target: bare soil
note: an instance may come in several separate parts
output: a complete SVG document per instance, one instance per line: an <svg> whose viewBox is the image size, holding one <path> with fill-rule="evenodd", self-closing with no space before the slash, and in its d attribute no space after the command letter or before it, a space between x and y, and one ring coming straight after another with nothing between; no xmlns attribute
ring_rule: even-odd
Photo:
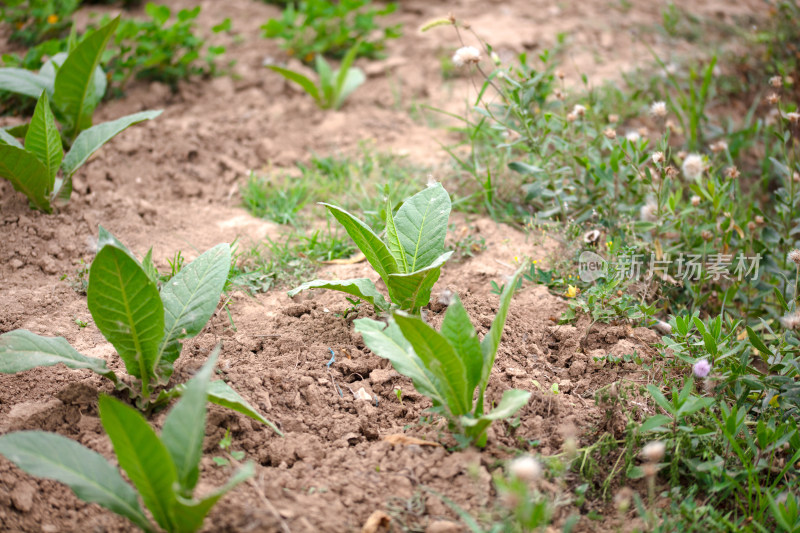
<svg viewBox="0 0 800 533"><path fill-rule="evenodd" d="M241 43L225 35L213 38L228 45L236 76L183 83L176 94L158 83L133 86L126 97L101 106L100 121L145 109L162 108L164 115L119 135L76 175L72 203L53 216L30 211L25 198L0 181L0 334L21 327L43 335L63 336L84 354L106 358L114 370L125 372L115 354L91 321L85 299L61 279L94 256L98 224L106 227L141 256L152 246L158 263L181 249L188 260L219 242L256 241L286 231L278 225L253 218L239 204L238 188L251 169L267 172L289 167L315 154L356 154L361 141L434 169L447 188L452 177L447 154L434 142L448 134L412 119L407 111L414 102L461 112L475 86L464 78L443 82L438 57L459 45L448 29L419 35L416 30L424 21L454 12L504 55L552 47L558 33L569 33L568 80L585 73L593 85L651 60L644 43L671 55L689 51L671 48L648 28L660 20L660 3L636 1L625 11L619 3L596 0L557 3L541 0L430 2L403 0L393 19L405 23L405 37L389 44L388 59L362 63L370 78L340 112L318 110L310 99L261 66L266 57L283 58L277 44L260 38L259 26L280 11L256 0L200 1L205 28L230 16ZM497 401L508 387L527 389L534 394L514 424L494 424L485 450L452 451L455 443L439 421L420 418L429 403L384 360L370 353L352 327L353 314L343 317L349 303L337 293L313 293L290 300L282 289L254 297L235 295L231 306L234 328L224 312L217 315L199 337L186 344L173 379L182 383L203 363L215 343L223 342L219 374L284 431L284 438L243 417L212 406L207 427L201 491L220 484L231 473L210 460L226 430L230 429L235 447L258 464L254 483L239 486L212 511L203 531L280 531L280 524L265 501L269 500L291 531L359 531L375 510L390 513L393 531L461 531L455 512L426 489L437 491L474 515L491 507L496 495L490 478L517 449L546 454L560 453L566 435L586 444L603 431L620 436L625 421L594 401L594 391L621 379L644 383L647 377L634 363L606 364L604 356L637 353L650 362L658 336L650 330L622 325L555 325L566 300L535 285L515 296L489 388L488 401ZM90 372L54 367L0 377L0 433L27 428L59 432L113 459L97 415L97 394L111 392L111 386ZM445 309L436 299L443 289L458 292L481 335L487 330L498 304L488 284L512 273L514 257L555 258L564 244L547 236L534 241L518 230L484 219L457 215L457 229L484 238L488 249L476 256L446 265L427 316L437 326ZM131 531L132 525L99 507L81 502L62 484L30 477L0 457L0 531ZM760 2L689 1L694 12L723 19L759 10ZM365 264L325 266L321 277L372 276ZM582 518L578 531L609 530L631 522L610 512L602 524ZM385 438L399 433L440 445L392 444ZM352 393L363 387L377 402L356 401ZM197 3L181 0L166 3L177 8ZM152 419L158 427L164 418L161 412ZM332 349L337 359L328 369Z"/></svg>

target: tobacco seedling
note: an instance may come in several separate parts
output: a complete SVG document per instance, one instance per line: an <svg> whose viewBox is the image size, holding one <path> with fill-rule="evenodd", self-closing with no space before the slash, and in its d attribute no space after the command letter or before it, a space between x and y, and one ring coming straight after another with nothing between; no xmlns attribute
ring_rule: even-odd
<svg viewBox="0 0 800 533"><path fill-rule="evenodd" d="M119 23L119 19L114 19L110 23L91 34L67 53L57 54L46 63L38 73L18 68L0 68L0 90L32 97L38 100L31 123L0 130L0 176L10 181L15 189L25 194L34 206L46 212L51 212L54 203L67 203L72 191L72 177L76 170L86 162L93 153L115 136L130 126L157 117L162 111L145 111L125 116L115 120L92 126L92 114L106 91L106 77L99 65L102 53ZM60 132L56 125L56 119L63 125ZM16 138L24 138L24 145L19 142Z"/></svg>
<svg viewBox="0 0 800 533"><path fill-rule="evenodd" d="M314 99L318 106L323 109L339 109L350 94L367 80L365 74L358 68L352 66L360 44L356 44L344 57L338 69L332 70L329 64L320 54L315 57L315 67L318 77L318 84L306 76L295 71L275 65L267 66L288 80L297 84Z"/></svg>
<svg viewBox="0 0 800 533"><path fill-rule="evenodd" d="M484 413L484 396L496 355L516 282L522 271L521 267L507 284L500 298L500 305L491 327L483 339L479 341L477 334L457 294L447 310L439 333L420 318L403 312L395 312L389 324L371 319L355 319L355 331L362 334L365 344L377 355L390 360L396 371L412 379L416 390L433 401L432 411L444 416L449 422L451 429L463 444L473 443L485 447L487 437L486 431L492 422L510 417L528 402L530 395L528 391L513 389L505 391L499 404L490 413ZM477 400L473 399L478 388Z"/></svg>
<svg viewBox="0 0 800 533"><path fill-rule="evenodd" d="M202 254L158 289L158 278L154 268L145 268L122 243L100 226L99 235L99 251L90 268L87 299L89 310L98 329L114 347L122 360L129 375L136 379L132 385L128 385L106 366L105 360L80 354L61 337L43 337L22 329L0 335L0 373L15 373L42 366L50 366L61 363L72 369L86 368L113 381L117 389L127 391L141 410L151 411L164 405L172 398L184 394L181 384L169 390L162 389L153 399L154 388L166 385L173 371L173 364L180 354L183 340L198 335L216 310L231 265L231 253L229 244L220 244ZM280 433L274 425L255 410L223 381L214 381L209 385L208 396L210 401L241 413L265 424Z"/></svg>
<svg viewBox="0 0 800 533"><path fill-rule="evenodd" d="M419 309L428 304L432 287L439 277L442 266L453 253L444 251L445 241L451 205L449 196L440 183L436 183L406 200L394 215L390 199L386 201L386 233L384 241L366 224L341 208L323 203L341 224L385 283L393 306L419 314ZM320 288L338 290L357 297L370 303L378 311L388 311L391 306L368 277L341 281L317 280L305 283L287 293L291 297L304 290Z"/></svg>
<svg viewBox="0 0 800 533"><path fill-rule="evenodd" d="M28 474L53 480L66 484L84 501L96 503L127 519L146 532L158 532L139 504L140 497L160 529L170 532L192 532L200 529L207 514L220 498L237 485L254 474L253 463L244 464L225 485L200 498L195 498L193 494L199 478L206 419L207 392L211 375L219 352L218 347L206 363L186 385L183 396L167 415L159 437L140 413L110 396L102 395L99 400L99 411L102 424L112 443L119 466L124 470L133 486L127 483L116 468L101 455L64 436L40 431L21 431L0 436L0 453Z"/></svg>

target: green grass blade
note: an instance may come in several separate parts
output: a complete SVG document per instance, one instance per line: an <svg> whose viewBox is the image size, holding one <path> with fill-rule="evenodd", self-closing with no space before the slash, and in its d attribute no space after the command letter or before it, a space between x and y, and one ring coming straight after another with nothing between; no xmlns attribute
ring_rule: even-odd
<svg viewBox="0 0 800 533"><path fill-rule="evenodd" d="M0 335L0 373L15 373L42 366L52 366L60 363L72 369L80 369L87 368L116 382L116 377L112 371L106 367L106 362L102 359L84 356L77 351L62 337L42 337L24 329L20 329Z"/></svg>
<svg viewBox="0 0 800 533"><path fill-rule="evenodd" d="M288 80L297 84L314 99L319 106L322 106L321 96L317 87L311 79L303 75L288 69L274 65L270 65L268 68L281 75Z"/></svg>
<svg viewBox="0 0 800 533"><path fill-rule="evenodd" d="M51 212L51 206L48 197L50 181L48 170L33 154L25 150L9 144L0 144L0 176L10 181L14 189L25 194L36 207L46 212Z"/></svg>
<svg viewBox="0 0 800 533"><path fill-rule="evenodd" d="M174 486L177 482L176 470L169 453L164 445L142 415L134 409L107 395L100 395L99 406L101 422L113 445L120 467L125 471L157 523L169 532L174 526L170 513L175 501Z"/></svg>
<svg viewBox="0 0 800 533"><path fill-rule="evenodd" d="M39 431L23 431L0 436L0 453L21 469L31 475L57 481L68 485L79 498L87 502L96 503L130 520L143 530L149 532L154 531L139 504L136 493L131 486L127 484L117 470L101 455L61 435Z"/></svg>
<svg viewBox="0 0 800 533"><path fill-rule="evenodd" d="M100 250L90 268L90 279L87 296L89 309L98 328L108 341L112 343L123 360L129 374L146 381L151 377L158 346L164 334L164 312L158 290L138 263L124 251L112 245L106 245Z"/></svg>
<svg viewBox="0 0 800 533"><path fill-rule="evenodd" d="M161 341L153 370L158 374L160 379L168 378L172 371L172 365L180 354L181 348L180 339L195 337L202 330L217 308L231 266L231 254L230 245L224 243L218 245L202 254L190 264L184 267L162 287L160 295L164 311L164 335Z"/></svg>
<svg viewBox="0 0 800 533"><path fill-rule="evenodd" d="M369 303L374 307L376 311L385 311L389 309L389 304L381 293L377 289L372 281L366 278L357 278L354 279L338 281L320 280L316 280L304 283L288 292L288 296L292 297L305 290L312 289L327 289L340 291L357 297Z"/></svg>
<svg viewBox="0 0 800 533"><path fill-rule="evenodd" d="M478 337L473 325L463 305L456 294L446 312L441 327L441 333L455 349L464 362L467 373L467 387L471 394L480 381L482 373L483 357Z"/></svg>
<svg viewBox="0 0 800 533"><path fill-rule="evenodd" d="M52 190L53 184L64 154L62 147L61 138L54 119L46 92L42 92L35 109L25 137L25 149L35 155L48 171L49 183L48 193Z"/></svg>
<svg viewBox="0 0 800 533"><path fill-rule="evenodd" d="M416 194L404 202L395 216L395 222L400 240L406 254L410 272L414 272L430 265L443 253L445 239L451 207L451 202L448 194L441 185L437 183Z"/></svg>
<svg viewBox="0 0 800 533"><path fill-rule="evenodd" d="M209 401L215 404L235 411L245 415L268 426L279 435L283 437L283 433L278 429L276 425L264 417L235 391L223 381L214 381L209 384L207 391Z"/></svg>

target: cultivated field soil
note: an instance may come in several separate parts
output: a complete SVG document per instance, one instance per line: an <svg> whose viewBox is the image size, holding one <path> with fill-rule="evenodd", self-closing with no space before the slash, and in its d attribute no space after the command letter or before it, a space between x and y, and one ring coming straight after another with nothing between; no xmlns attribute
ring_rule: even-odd
<svg viewBox="0 0 800 533"><path fill-rule="evenodd" d="M276 42L261 38L259 26L280 13L279 8L253 0L200 1L203 32L228 16L239 39L217 34L211 40L227 45L234 75L182 83L177 93L160 84L134 84L123 98L102 103L95 120L99 122L146 109L165 109L160 117L123 132L77 173L71 203L51 216L30 210L26 198L0 180L0 334L20 327L46 336L63 336L82 353L106 359L113 370L125 374L121 362L92 322L86 300L63 279L94 258L99 224L110 230L141 258L152 245L159 268L180 249L188 261L219 242L253 243L287 234L288 228L252 217L241 205L240 189L251 169L264 175L281 173L316 155L358 156L364 143L373 150L403 156L409 164L426 168L453 193L458 182L450 158L438 143L456 140L449 131L413 117L408 110L423 103L462 114L476 91L468 76L444 81L439 58L459 46L451 28L420 34L416 30L423 22L453 12L507 57L526 50L535 53L553 45L559 32L569 35L564 71L573 86L583 72L593 86L651 61L647 45L669 54L691 54L662 41L651 28L660 21L662 2L635 0L627 11L611 0L562 1L534 0L440 2L403 0L389 20L404 23L404 37L388 43L388 58L376 61L358 60L369 79L339 111L324 111L262 64L267 58L286 59ZM211 461L227 429L235 448L257 464L253 483L242 483L213 509L202 531L281 531L281 522L292 531L359 532L375 511L392 518L367 531L467 531L439 493L475 516L488 511L497 499L491 476L520 449L546 455L560 453L566 437L576 436L582 447L607 431L621 438L626 422L595 403L594 392L619 379L645 384L653 377L633 363L605 363L606 355L638 354L645 362L654 363L659 336L649 329L579 320L572 326L556 325L568 301L543 286L528 285L514 297L486 400L495 403L509 387L532 391L531 400L511 422L493 424L486 449L460 451L440 420L422 418L430 403L384 360L371 353L353 330L354 313L342 317L349 304L340 293L319 291L288 299L285 287L252 297L236 292L230 304L231 321L221 309L198 337L186 343L172 382L185 382L201 366L216 343L223 343L217 373L286 434L283 438L248 418L212 405L209 409L200 492L222 484L232 471ZM98 419L97 394L113 392L110 383L91 373L57 366L0 377L0 432L37 428L66 435L113 460L112 447ZM531 235L488 219L455 213L456 238L470 233L485 240L486 250L445 266L425 316L438 328L446 307L438 299L445 290L458 292L481 336L487 331L499 303L489 284L513 273L515 256L550 261L566 246L554 235ZM96 505L84 503L62 484L30 477L0 457L0 531L134 531L133 525ZM576 531L628 530L636 526L633 514L620 518L610 504L570 505L557 512L554 524L559 528L570 513L582 513ZM762 9L760 2L695 1L677 2L692 12L722 19ZM366 263L323 266L319 278L376 277ZM354 393L363 387L376 401L355 400ZM172 9L197 5L197 1L166 1ZM165 416L162 411L151 420L159 428ZM555 494L562 488L545 484L542 488ZM397 434L424 440L402 442ZM431 176L419 175L419 190ZM373 316L366 305L356 315ZM590 510L605 517L590 521Z"/></svg>

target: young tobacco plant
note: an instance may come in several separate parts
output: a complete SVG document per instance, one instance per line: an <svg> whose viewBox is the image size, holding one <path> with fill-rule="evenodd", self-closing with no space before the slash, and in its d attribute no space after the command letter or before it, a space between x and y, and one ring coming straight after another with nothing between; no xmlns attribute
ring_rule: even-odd
<svg viewBox="0 0 800 533"><path fill-rule="evenodd" d="M199 499L193 495L200 473L199 467L205 430L207 395L211 375L219 352L217 347L206 363L186 385L183 396L167 415L159 437L140 413L110 396L102 395L99 400L99 411L102 424L112 443L119 466L124 470L135 489L123 479L118 470L101 455L64 436L41 431L19 431L0 436L0 453L27 473L66 484L84 501L96 503L127 519L146 532L158 532L140 506L139 499L143 502L160 528L168 532L192 532L200 529L207 514L220 498L237 485L254 474L253 463L245 464L221 487Z"/></svg>
<svg viewBox="0 0 800 533"><path fill-rule="evenodd" d="M390 360L396 371L412 379L416 390L433 401L433 410L448 419L451 428L463 444L473 443L485 447L487 437L486 431L492 422L510 417L528 402L531 392L515 389L507 390L498 405L489 413L484 413L484 397L517 280L522 272L521 267L506 284L500 299L500 305L491 327L483 339L479 339L467 313L456 295L446 313L439 333L420 318L403 312L395 312L389 324L371 319L356 319L355 331L362 334L365 343L375 354ZM475 388L479 391L475 400Z"/></svg>
<svg viewBox="0 0 800 533"><path fill-rule="evenodd" d="M358 43L349 50L343 59L338 69L332 70L329 64L320 54L315 57L315 68L319 78L317 83L308 77L295 71L275 65L267 67L289 80L297 84L314 99L318 106L323 109L339 109L350 94L365 82L366 77L362 70L352 65L359 47Z"/></svg>
<svg viewBox="0 0 800 533"><path fill-rule="evenodd" d="M0 373L15 373L42 366L61 364L73 369L87 368L112 381L118 390L125 390L141 409L150 411L166 404L170 399L184 393L181 386L161 391L153 398L153 388L166 385L173 371L173 364L180 354L183 340L199 334L216 309L230 269L231 253L229 244L220 244L202 254L158 289L158 273L147 258L142 265L126 247L101 226L98 234L100 250L91 265L88 289L88 307L99 330L114 347L122 360L129 375L136 379L134 385L127 385L106 367L106 360L81 355L61 337L42 337L27 330L16 330L0 335ZM208 395L211 402L234 410L261 422L278 432L275 426L256 411L223 381L214 381L209 386Z"/></svg>
<svg viewBox="0 0 800 533"><path fill-rule="evenodd" d="M323 203L341 224L385 283L392 303L401 309L419 313L419 309L428 304L432 287L439 277L442 266L454 252L444 250L446 233L451 206L449 195L438 182L407 199L395 214L388 197L386 203L386 233L384 241L362 221L338 207ZM388 311L391 306L368 277L341 281L315 280L304 284L288 292L290 298L304 290L320 288L338 290L367 301L378 311Z"/></svg>
<svg viewBox="0 0 800 533"><path fill-rule="evenodd" d="M7 129L0 129L0 176L10 181L15 189L25 194L34 206L46 212L51 212L54 203L66 203L71 195L73 174L94 152L127 127L157 117L162 111L145 111L125 116L115 120L92 126L92 114L106 91L106 77L99 65L102 53L119 23L119 19L114 19L110 23L91 34L69 52L57 54L46 63L38 73L18 68L0 68L0 90L37 98L38 102L30 123ZM62 124L60 131L56 125L56 119ZM24 138L24 145L18 141L17 137ZM63 150L65 146L69 149L65 155Z"/></svg>

